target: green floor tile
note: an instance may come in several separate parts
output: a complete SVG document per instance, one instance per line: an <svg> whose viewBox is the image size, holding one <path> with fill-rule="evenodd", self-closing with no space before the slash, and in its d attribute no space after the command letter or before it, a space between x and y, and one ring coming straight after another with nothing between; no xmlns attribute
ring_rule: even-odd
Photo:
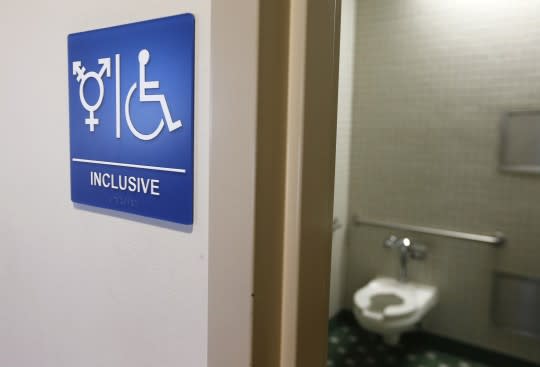
<svg viewBox="0 0 540 367"><path fill-rule="evenodd" d="M327 367L334 367L436 367L492 367L480 363L471 361L464 358L420 345L407 345L389 346L384 343L381 337L366 331L359 327L351 313L343 311L330 321L329 327Z"/></svg>

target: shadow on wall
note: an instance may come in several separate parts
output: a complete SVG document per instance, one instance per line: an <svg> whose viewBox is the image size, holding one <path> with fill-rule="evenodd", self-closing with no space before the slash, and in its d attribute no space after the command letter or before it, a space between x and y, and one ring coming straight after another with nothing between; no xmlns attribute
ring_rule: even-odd
<svg viewBox="0 0 540 367"><path fill-rule="evenodd" d="M185 233L193 233L193 225L187 225L146 217L128 213L116 211L111 209L106 209L77 203L73 203L73 207L76 209L107 216L114 217L126 220L134 221L139 223L151 225L167 229L169 229Z"/></svg>

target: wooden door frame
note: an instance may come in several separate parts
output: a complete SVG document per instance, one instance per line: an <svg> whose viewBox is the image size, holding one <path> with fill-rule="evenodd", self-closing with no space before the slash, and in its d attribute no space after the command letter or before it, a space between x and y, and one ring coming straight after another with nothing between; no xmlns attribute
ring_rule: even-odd
<svg viewBox="0 0 540 367"><path fill-rule="evenodd" d="M326 366L328 316L334 185L335 150L337 119L337 98L341 1L318 1L303 0L292 2L290 28L288 132L285 239L282 333L282 367L303 366Z"/></svg>
<svg viewBox="0 0 540 367"><path fill-rule="evenodd" d="M340 0L232 0L225 2L215 2L212 6L212 117L215 136L224 137L229 133L242 134L242 147L232 147L222 140L212 140L211 164L216 171L210 185L209 314L208 366L292 367L325 366L327 349L327 327L332 227L339 50ZM229 218L223 218L224 208L234 208L239 199L243 205ZM251 364L246 359L245 346L251 342ZM254 197L254 208L247 207L246 196ZM243 266L251 255L253 259L252 268ZM241 256L241 266L236 266L234 254ZM230 165L237 161L243 162L243 166ZM246 323L251 317L251 327L249 331Z"/></svg>

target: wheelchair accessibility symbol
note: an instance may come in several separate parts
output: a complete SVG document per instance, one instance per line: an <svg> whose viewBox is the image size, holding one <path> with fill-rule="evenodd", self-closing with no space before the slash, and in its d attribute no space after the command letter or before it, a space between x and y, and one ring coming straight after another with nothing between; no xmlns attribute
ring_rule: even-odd
<svg viewBox="0 0 540 367"><path fill-rule="evenodd" d="M138 55L139 73L139 81L133 83L130 88L125 99L124 109L124 113L127 125L133 135L139 139L145 141L152 140L158 136L166 125L169 132L172 132L182 126L182 122L178 120L173 121L171 114L165 95L148 93L150 89L159 89L160 81L146 81L146 69L151 57L150 52L146 49L141 49ZM79 95L80 101L83 107L89 114L88 118L85 118L85 124L89 126L89 132L95 132L95 126L99 124L99 119L94 116L101 106L104 98L105 92L103 78L111 76L111 58L102 58L97 61L102 66L99 72L91 71L89 73L80 60L72 62L72 72L79 84ZM130 112L131 101L137 88L139 89L138 98L140 103L159 102L163 116L153 131L147 134L142 133L136 128ZM116 138L121 138L120 119L120 54L115 54L116 103ZM94 79L98 86L98 96L97 101L93 104L88 103L84 93L86 80Z"/></svg>

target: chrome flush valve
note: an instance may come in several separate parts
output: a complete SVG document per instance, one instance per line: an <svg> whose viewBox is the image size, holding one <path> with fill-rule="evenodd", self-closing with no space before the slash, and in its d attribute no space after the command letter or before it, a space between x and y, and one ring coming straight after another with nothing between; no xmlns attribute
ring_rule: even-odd
<svg viewBox="0 0 540 367"><path fill-rule="evenodd" d="M421 260L425 259L427 253L427 249L425 245L418 243L413 242L413 240L407 237L399 238L394 235L392 235L383 242L383 246L388 248L395 249L399 249L400 261L400 273L399 280L403 282L407 281L407 273L408 258L417 260Z"/></svg>

